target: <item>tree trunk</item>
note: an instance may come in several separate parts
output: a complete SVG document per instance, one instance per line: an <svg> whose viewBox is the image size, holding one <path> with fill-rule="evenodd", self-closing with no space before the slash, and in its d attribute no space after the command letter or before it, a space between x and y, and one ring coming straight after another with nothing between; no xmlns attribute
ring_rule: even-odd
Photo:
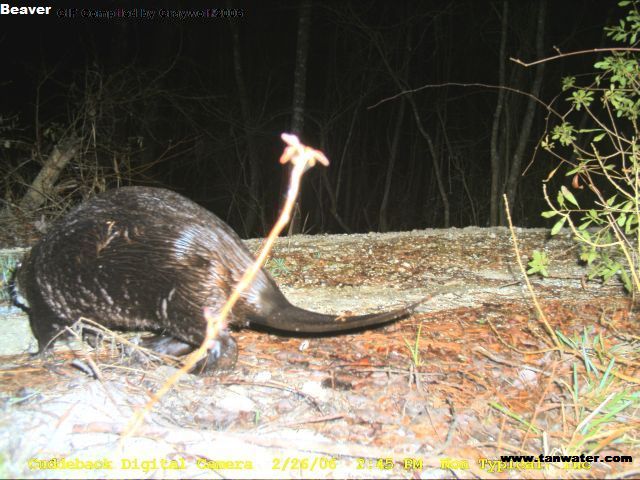
<svg viewBox="0 0 640 480"><path fill-rule="evenodd" d="M231 29L233 45L234 70L243 121L243 129L247 144L247 149L249 169L249 189L244 218L244 232L246 236L252 234L258 219L258 212L263 212L260 191L260 163L258 151L254 136L249 97L245 84L240 51L240 43L238 29L235 21L230 21L229 24Z"/></svg>
<svg viewBox="0 0 640 480"><path fill-rule="evenodd" d="M509 204L513 209L519 179L521 175L524 152L529 139L535 113L536 102L533 98L529 98L527 104L525 113L520 130L520 134L512 162L506 186L506 192ZM546 4L546 0L541 0L538 4L537 30L536 33L536 54L538 58L543 58L544 54L544 33ZM538 97L541 89L545 64L544 62L536 66L533 85L531 93L534 97ZM502 226L506 224L506 216L504 210L500 209L500 217Z"/></svg>
<svg viewBox="0 0 640 480"><path fill-rule="evenodd" d="M390 148L387 170L385 178L384 190L379 212L378 231L385 232L389 230L388 213L388 204L391 187L391 182L396 161L398 154L400 139L405 111L405 100L401 98L392 141ZM409 73L409 67L411 58L412 30L411 25L406 33L405 42L404 55L402 59L401 70L402 79L401 80L403 85L407 85L407 81Z"/></svg>
<svg viewBox="0 0 640 480"><path fill-rule="evenodd" d="M308 57L311 7L311 0L304 0L300 5L297 38L296 63L294 75L293 112L291 126L291 132L300 138L303 132L306 94L307 63ZM300 201L298 200L294 206L288 231L288 235L300 233L301 229L301 216Z"/></svg>
<svg viewBox="0 0 640 480"><path fill-rule="evenodd" d="M438 157L431 135L425 130L415 101L413 95L407 95L406 97L412 108L416 122L417 127L422 136L427 142L428 147L432 157L433 164L436 182L441 199L443 203L444 215L444 228L449 228L450 224L450 204L447 192L444 183L440 166L438 161Z"/></svg>
<svg viewBox="0 0 640 480"><path fill-rule="evenodd" d="M494 115L491 136L491 152L490 156L491 164L490 216L489 222L490 226L494 226L498 224L501 193L500 185L501 181L501 171L500 152L498 147L500 126L501 126L502 112L505 96L505 91L501 87L498 91L498 96L496 108ZM501 38L499 54L499 85L504 87L505 79L506 46L508 17L508 0L503 0L501 31Z"/></svg>
<svg viewBox="0 0 640 480"><path fill-rule="evenodd" d="M388 205L391 187L391 182L399 147L399 142L405 109L405 101L401 98L396 121L392 142L389 154L383 196L379 211L378 231L385 232L389 230L388 213Z"/></svg>

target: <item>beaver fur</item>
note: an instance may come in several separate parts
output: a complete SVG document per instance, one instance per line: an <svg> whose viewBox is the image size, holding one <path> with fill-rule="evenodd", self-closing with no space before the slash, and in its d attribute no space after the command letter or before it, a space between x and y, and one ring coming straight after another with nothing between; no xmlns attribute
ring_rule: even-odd
<svg viewBox="0 0 640 480"><path fill-rule="evenodd" d="M15 276L13 301L28 312L31 328L38 342L40 352L46 351L59 331L82 317L90 318L109 328L128 330L146 330L161 333L151 343L152 348L164 353L186 353L202 343L205 332L204 306L218 312L254 258L235 232L217 216L177 193L165 189L145 187L125 187L100 194L77 206L53 225L47 233L24 258ZM254 324L282 331L306 333L339 332L388 322L410 314L414 305L384 313L355 316L326 315L298 308L287 301L265 268L259 270L250 287L244 291L228 319L228 325L239 327ZM209 360L235 355L236 345L226 330L210 349Z"/></svg>

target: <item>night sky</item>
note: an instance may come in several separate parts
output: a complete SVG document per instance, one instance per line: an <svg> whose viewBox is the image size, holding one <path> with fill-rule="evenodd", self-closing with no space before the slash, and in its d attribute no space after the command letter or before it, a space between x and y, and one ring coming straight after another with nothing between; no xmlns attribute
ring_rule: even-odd
<svg viewBox="0 0 640 480"><path fill-rule="evenodd" d="M129 184L161 185L183 193L227 220L243 236L261 236L277 214L283 192L283 172L277 161L283 147L278 135L291 127L300 3L279 1L231 2L159 2L155 4L103 1L99 10L107 12L154 10L155 18L83 18L83 2L40 3L52 7L52 15L0 15L0 42L3 54L0 102L3 182L2 199L17 202L55 145L71 136L81 140L83 153L64 168L54 194L77 201L94 190ZM312 2L302 141L323 150L332 162L328 170L310 172L304 182L301 202L303 230L310 233L409 229L444 226L442 195L435 180L434 162L438 162L451 211L450 226L489 225L490 136L496 107L503 2L441 0L412 2ZM625 12L612 1L565 1L547 2L543 38L545 55L614 45L603 34L603 27L616 22ZM514 214L518 225L544 226L541 182L555 165L545 153L533 154L545 127L546 111L537 106L524 157L525 174L520 180ZM506 56L535 61L537 1L509 1ZM560 94L562 76L592 73L596 55L583 55L546 63L540 99L548 103ZM500 129L500 146L506 160L515 147L528 98L509 92ZM534 71L506 60L505 85L526 92L531 91ZM433 150L418 127L411 105L400 98L372 106L400 92L399 84L409 89L433 85L412 95L424 129L431 137ZM222 7L227 18L160 18L160 9L219 12ZM235 50L245 88L248 119L243 113ZM60 9L77 9L75 18L68 18L68 12Z"/></svg>

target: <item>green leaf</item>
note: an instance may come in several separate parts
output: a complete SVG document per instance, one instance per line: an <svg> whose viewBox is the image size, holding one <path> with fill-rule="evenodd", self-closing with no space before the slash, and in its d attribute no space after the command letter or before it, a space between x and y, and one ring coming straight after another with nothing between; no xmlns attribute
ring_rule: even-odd
<svg viewBox="0 0 640 480"><path fill-rule="evenodd" d="M594 137L593 142L595 143L600 141L605 137L606 133L602 133Z"/></svg>
<svg viewBox="0 0 640 480"><path fill-rule="evenodd" d="M567 76L562 79L562 91L565 91L571 88L575 85L575 77L571 76Z"/></svg>
<svg viewBox="0 0 640 480"><path fill-rule="evenodd" d="M624 269L623 268L620 272L620 277L623 282L624 285L626 290L630 292L632 291L632 285L631 280L628 275Z"/></svg>
<svg viewBox="0 0 640 480"><path fill-rule="evenodd" d="M547 267L549 263L549 260L546 253L535 250L533 252L533 258L527 263L530 267L527 271L527 275L539 274L544 277L547 277L548 275Z"/></svg>
<svg viewBox="0 0 640 480"><path fill-rule="evenodd" d="M541 216L545 218L551 218L558 214L554 211L545 211L541 213Z"/></svg>
<svg viewBox="0 0 640 480"><path fill-rule="evenodd" d="M588 249L590 250L583 251L580 256L580 259L590 265L598 258L598 255L595 249Z"/></svg>
<svg viewBox="0 0 640 480"><path fill-rule="evenodd" d="M574 196L570 190L563 185L562 187L561 185L561 190L565 199L574 205L579 208L579 206Z"/></svg>
<svg viewBox="0 0 640 480"><path fill-rule="evenodd" d="M580 231L584 231L592 222L592 220L587 220L587 221L578 226L578 230Z"/></svg>
<svg viewBox="0 0 640 480"><path fill-rule="evenodd" d="M603 130L599 128L583 128L576 131L579 133L587 133L600 132Z"/></svg>
<svg viewBox="0 0 640 480"><path fill-rule="evenodd" d="M581 110L582 106L586 107L590 106L593 100L593 92L588 90L581 89L572 92L571 99L567 99L572 101L577 111Z"/></svg>
<svg viewBox="0 0 640 480"><path fill-rule="evenodd" d="M566 217L562 217L552 228L550 233L551 235L555 235L561 230L563 226L566 221Z"/></svg>
<svg viewBox="0 0 640 480"><path fill-rule="evenodd" d="M625 234L629 235L634 233L637 229L638 222L638 218L637 215L628 215L627 221L625 227Z"/></svg>

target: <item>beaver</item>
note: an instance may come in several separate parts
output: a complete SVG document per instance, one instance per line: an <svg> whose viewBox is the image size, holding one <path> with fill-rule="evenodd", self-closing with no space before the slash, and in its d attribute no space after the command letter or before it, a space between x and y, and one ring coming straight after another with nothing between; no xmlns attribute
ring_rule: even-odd
<svg viewBox="0 0 640 480"><path fill-rule="evenodd" d="M219 311L246 270L254 261L254 257L231 227L211 212L179 194L165 189L135 186L116 189L97 195L74 208L53 225L46 234L23 259L15 274L12 292L14 302L28 313L31 328L38 342L39 354L47 350L59 332L82 317L90 318L112 329L153 331L159 334L145 344L160 353L184 355L200 345L207 331L202 309L209 307L213 313ZM261 268L228 317L228 324L233 328L255 325L286 332L309 334L335 333L386 323L411 314L417 304L381 313L353 316L329 315L298 308L287 300L269 273ZM226 328L210 347L208 358L209 370L215 370L223 357L227 368L235 363L236 345Z"/></svg>

